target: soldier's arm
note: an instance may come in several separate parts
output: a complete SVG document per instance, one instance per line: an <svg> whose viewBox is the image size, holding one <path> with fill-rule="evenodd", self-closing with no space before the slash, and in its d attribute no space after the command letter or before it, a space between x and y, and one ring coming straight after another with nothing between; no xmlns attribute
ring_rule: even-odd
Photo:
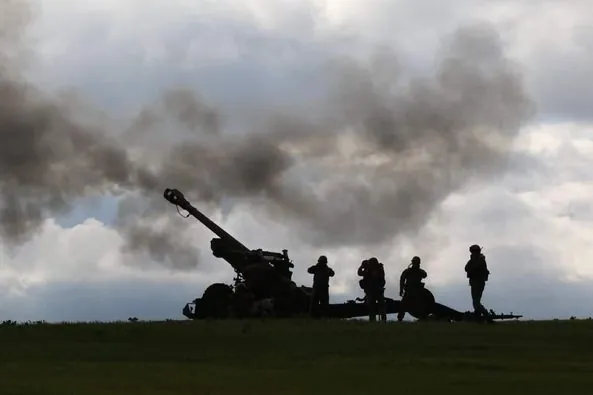
<svg viewBox="0 0 593 395"><path fill-rule="evenodd" d="M422 278L426 278L427 276L427 272L424 270L422 270L421 275L422 273Z"/></svg>
<svg viewBox="0 0 593 395"><path fill-rule="evenodd" d="M333 269L329 268L328 267L329 276L332 277L336 274L335 273Z"/></svg>
<svg viewBox="0 0 593 395"><path fill-rule="evenodd" d="M465 268L465 272L469 275L472 273L470 272L474 269L472 267L473 265L471 260L470 260L466 263Z"/></svg>
<svg viewBox="0 0 593 395"><path fill-rule="evenodd" d="M402 292L405 283L406 273L407 275L407 270L408 269L404 270L400 276L400 292Z"/></svg>
<svg viewBox="0 0 593 395"><path fill-rule="evenodd" d="M310 274L315 274L316 268L316 266L314 265L312 266L310 266L307 271Z"/></svg>

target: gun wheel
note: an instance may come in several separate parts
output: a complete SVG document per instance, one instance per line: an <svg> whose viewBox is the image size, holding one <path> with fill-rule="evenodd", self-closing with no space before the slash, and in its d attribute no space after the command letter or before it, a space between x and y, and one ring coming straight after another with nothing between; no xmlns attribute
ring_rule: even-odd
<svg viewBox="0 0 593 395"><path fill-rule="evenodd" d="M409 314L415 318L420 319L426 319L434 310L436 302L433 294L427 289L423 288L422 290L418 291L418 293L409 299L407 309L406 309Z"/></svg>
<svg viewBox="0 0 593 395"><path fill-rule="evenodd" d="M201 299L200 308L202 309L205 316L211 318L224 318L228 317L233 295L233 291L230 286L222 283L215 283L206 288Z"/></svg>

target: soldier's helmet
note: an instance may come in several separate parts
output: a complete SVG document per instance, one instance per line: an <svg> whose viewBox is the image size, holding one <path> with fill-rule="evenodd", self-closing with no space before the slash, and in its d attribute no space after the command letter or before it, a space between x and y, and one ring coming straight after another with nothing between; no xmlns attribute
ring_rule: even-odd
<svg viewBox="0 0 593 395"><path fill-rule="evenodd" d="M318 258L318 263L327 263L328 261L326 256L323 255Z"/></svg>
<svg viewBox="0 0 593 395"><path fill-rule="evenodd" d="M414 256L411 261L412 264L416 265L420 265L421 261L421 260L418 256Z"/></svg>
<svg viewBox="0 0 593 395"><path fill-rule="evenodd" d="M379 263L377 258L375 257L373 257L368 260L369 265L370 264L373 265L377 265Z"/></svg>
<svg viewBox="0 0 593 395"><path fill-rule="evenodd" d="M471 245L469 248L470 253L480 253L481 251L481 247L479 245L473 244L475 245Z"/></svg>

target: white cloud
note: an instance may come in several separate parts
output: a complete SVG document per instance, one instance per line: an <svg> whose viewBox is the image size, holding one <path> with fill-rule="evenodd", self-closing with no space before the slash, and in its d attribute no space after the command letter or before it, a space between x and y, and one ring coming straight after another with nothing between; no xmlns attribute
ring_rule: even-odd
<svg viewBox="0 0 593 395"><path fill-rule="evenodd" d="M103 2L32 0L39 10L35 33L40 63L31 70L36 79L49 86L76 86L85 88L105 104L134 106L136 98L152 95L167 85L178 84L199 88L220 100L243 100L255 96L269 105L286 97L288 88L306 90L299 78L310 81L318 62L333 53L365 54L381 45L394 46L406 71L421 73L429 71L444 34L450 33L461 24L487 20L499 27L513 57L521 64L531 91L537 96L542 115L555 118L588 117L593 97L588 75L591 65L589 48L593 45L591 30L591 3L584 1L559 2L545 1L519 3L508 1L457 1L453 5L436 0L413 1L370 1L312 0L269 2L256 0L244 2L218 1L185 2L180 0L139 3L129 0ZM113 92L122 86L128 86L127 91Z"/></svg>

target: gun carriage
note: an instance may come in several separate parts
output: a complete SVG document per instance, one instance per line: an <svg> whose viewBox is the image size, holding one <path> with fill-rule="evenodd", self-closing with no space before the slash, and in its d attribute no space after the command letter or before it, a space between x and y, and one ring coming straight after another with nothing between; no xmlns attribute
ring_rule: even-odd
<svg viewBox="0 0 593 395"><path fill-rule="evenodd" d="M183 309L184 316L193 319L265 316L276 317L291 317L309 314L312 287L296 284L292 279L292 271L294 264L289 257L287 249L280 252L266 251L262 249L250 249L228 233L191 204L179 190L167 188L164 192L164 198L179 209L183 209L200 222L217 236L211 240L210 245L213 256L226 261L234 270L236 274L233 284L215 283L208 286L201 297L187 303ZM421 295L409 305L407 313L420 320L466 321L475 319L473 313L461 312L436 302L434 296L427 288L423 288ZM330 303L326 315L333 318L353 318L369 316L369 306L360 298L342 303ZM399 300L385 297L386 314L396 314L399 310ZM521 316L510 314L496 314L491 311L493 320L520 318Z"/></svg>

